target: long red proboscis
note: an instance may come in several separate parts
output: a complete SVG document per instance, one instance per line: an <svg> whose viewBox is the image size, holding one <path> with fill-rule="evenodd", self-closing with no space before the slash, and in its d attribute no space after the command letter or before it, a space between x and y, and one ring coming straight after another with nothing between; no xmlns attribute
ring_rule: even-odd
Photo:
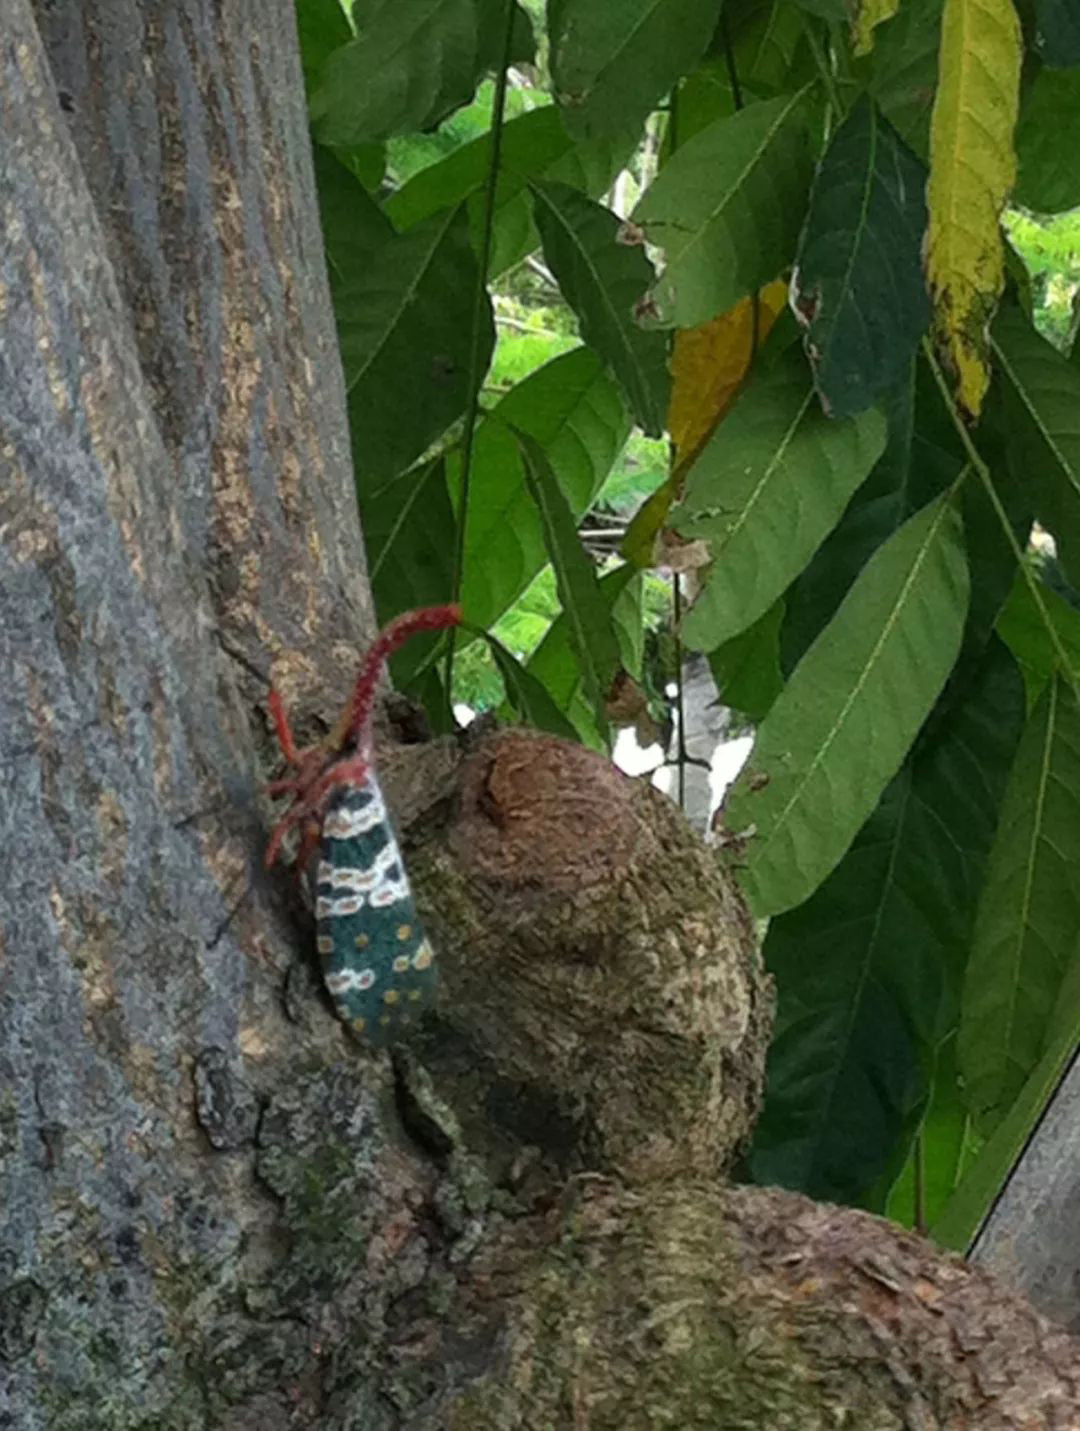
<svg viewBox="0 0 1080 1431"><path fill-rule="evenodd" d="M380 674L388 658L414 635L455 627L462 620L462 608L457 602L404 612L393 620L381 631L364 658L353 693L348 730L358 742L362 737L371 714Z"/></svg>

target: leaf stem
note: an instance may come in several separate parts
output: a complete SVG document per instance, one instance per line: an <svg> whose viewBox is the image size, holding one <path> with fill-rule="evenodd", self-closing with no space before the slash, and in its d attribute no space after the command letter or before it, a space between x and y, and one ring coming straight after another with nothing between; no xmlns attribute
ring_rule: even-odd
<svg viewBox="0 0 1080 1431"><path fill-rule="evenodd" d="M721 13L720 24L726 65L732 93L733 104L736 111L742 110L744 103L737 69L735 56L730 34L725 8Z"/></svg>
<svg viewBox="0 0 1080 1431"><path fill-rule="evenodd" d="M680 809L685 809L686 768L687 754L685 742L684 709L684 652L679 632L682 618L680 579L678 572L671 571L672 611L676 697L676 759L678 802ZM674 154L678 144L678 89L672 92L669 125L669 156ZM676 464L676 450L673 442L668 438L669 474L674 475ZM668 340L669 363L673 360L675 338L673 333ZM733 86L737 86L737 76L732 55L730 61ZM727 41L727 31L724 27L725 45ZM720 26L725 25L722 12Z"/></svg>
<svg viewBox="0 0 1080 1431"><path fill-rule="evenodd" d="M679 633L682 619L682 604L679 573L672 571L672 586L673 614L676 678L676 732L677 740L676 755L678 802L680 809L685 810L685 796L687 755L684 713L684 684L683 675L684 653Z"/></svg>
<svg viewBox="0 0 1080 1431"><path fill-rule="evenodd" d="M995 487L987 464L976 447L956 403L929 339L922 339L923 351L942 396L947 411L968 457L969 465L978 473L1044 625L1063 674L1080 700L1080 693L1070 660L1041 594L1041 584L1032 571Z"/></svg>
<svg viewBox="0 0 1080 1431"><path fill-rule="evenodd" d="M915 1136L912 1150L913 1162L913 1229L922 1236L926 1236L927 1229L926 1220L925 1155L924 1130L920 1127Z"/></svg>
<svg viewBox="0 0 1080 1431"><path fill-rule="evenodd" d="M490 160L485 186L478 276L474 304L469 375L469 398L465 419L462 447L460 495L452 583L452 603L459 603L461 598L474 441L480 405L482 328L493 242L494 219L515 15L515 0L506 0L503 42L494 91L491 126L492 138ZM456 641L452 633L448 640L444 680L446 707L450 729L454 729L452 685Z"/></svg>
<svg viewBox="0 0 1080 1431"><path fill-rule="evenodd" d="M844 111L828 57L823 48L813 18L803 14L803 27L828 98L829 105L834 115L835 123L839 124L843 117Z"/></svg>

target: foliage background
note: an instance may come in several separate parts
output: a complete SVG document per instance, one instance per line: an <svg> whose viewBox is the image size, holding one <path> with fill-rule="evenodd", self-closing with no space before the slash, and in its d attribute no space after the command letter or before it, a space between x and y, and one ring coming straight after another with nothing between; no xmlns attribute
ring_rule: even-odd
<svg viewBox="0 0 1080 1431"><path fill-rule="evenodd" d="M1067 0L869 0L692 0L297 0L327 256L348 390L358 495L379 615L460 597L468 623L453 647L436 640L400 658L394 677L444 729L457 701L608 749L619 724L655 734L687 647L706 653L721 701L757 733L754 755L726 801L720 851L738 866L778 982L779 1014L766 1106L743 1175L882 1211L961 1247L969 1240L1076 1048L1080 1031L1080 600L1080 366L1074 347L1080 269L1080 30Z"/></svg>

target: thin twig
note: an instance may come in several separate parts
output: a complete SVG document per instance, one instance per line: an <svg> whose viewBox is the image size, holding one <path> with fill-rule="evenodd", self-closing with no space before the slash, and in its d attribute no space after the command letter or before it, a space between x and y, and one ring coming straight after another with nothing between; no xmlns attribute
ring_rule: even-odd
<svg viewBox="0 0 1080 1431"><path fill-rule="evenodd" d="M452 603L459 603L462 586L474 441L479 411L481 378L481 337L493 241L495 206L502 145L503 128L516 6L513 0L506 0L504 37L499 69L496 78L491 127L492 140L490 161L485 190L479 271L474 303L469 374L469 401L466 413L461 462L461 480L457 536L452 582ZM453 667L456 642L452 633L448 639L445 673L446 709L451 729L453 725Z"/></svg>
<svg viewBox="0 0 1080 1431"><path fill-rule="evenodd" d="M549 339L565 338L567 335L551 330L535 327L519 319L503 314L496 314L495 319L497 325L512 328L523 333Z"/></svg>
<svg viewBox="0 0 1080 1431"><path fill-rule="evenodd" d="M737 71L735 56L727 21L726 7L721 13L720 24L726 64L732 92L733 105L736 111L741 110L743 106L741 87Z"/></svg>
<svg viewBox="0 0 1080 1431"><path fill-rule="evenodd" d="M548 268L534 255L528 255L524 260L525 266L538 276L541 280L555 292L560 293L558 284Z"/></svg>
<svg viewBox="0 0 1080 1431"><path fill-rule="evenodd" d="M926 1216L925 1172L924 1158L925 1148L923 1131L921 1127L916 1134L912 1150L913 1160L913 1193L914 1197L913 1224L915 1231L925 1236L927 1231Z"/></svg>
<svg viewBox="0 0 1080 1431"><path fill-rule="evenodd" d="M822 47L814 18L804 13L802 17L804 30L813 55L814 60L827 94L836 124L842 120L844 111L828 58Z"/></svg>

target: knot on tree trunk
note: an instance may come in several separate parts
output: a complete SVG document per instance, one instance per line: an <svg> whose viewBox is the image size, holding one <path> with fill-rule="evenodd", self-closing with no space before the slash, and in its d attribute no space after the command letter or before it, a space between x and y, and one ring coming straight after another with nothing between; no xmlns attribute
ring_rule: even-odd
<svg viewBox="0 0 1080 1431"><path fill-rule="evenodd" d="M773 1002L751 919L734 885L671 802L644 782L631 780L598 755L550 737L522 730L502 730L480 741L456 771L446 826L411 855L410 867L443 970L438 1026L424 1038L421 1054L474 1142L500 1161L537 1148L561 1175L577 1169L616 1170L633 1181L719 1172L728 1166L754 1124L760 1097Z"/></svg>

